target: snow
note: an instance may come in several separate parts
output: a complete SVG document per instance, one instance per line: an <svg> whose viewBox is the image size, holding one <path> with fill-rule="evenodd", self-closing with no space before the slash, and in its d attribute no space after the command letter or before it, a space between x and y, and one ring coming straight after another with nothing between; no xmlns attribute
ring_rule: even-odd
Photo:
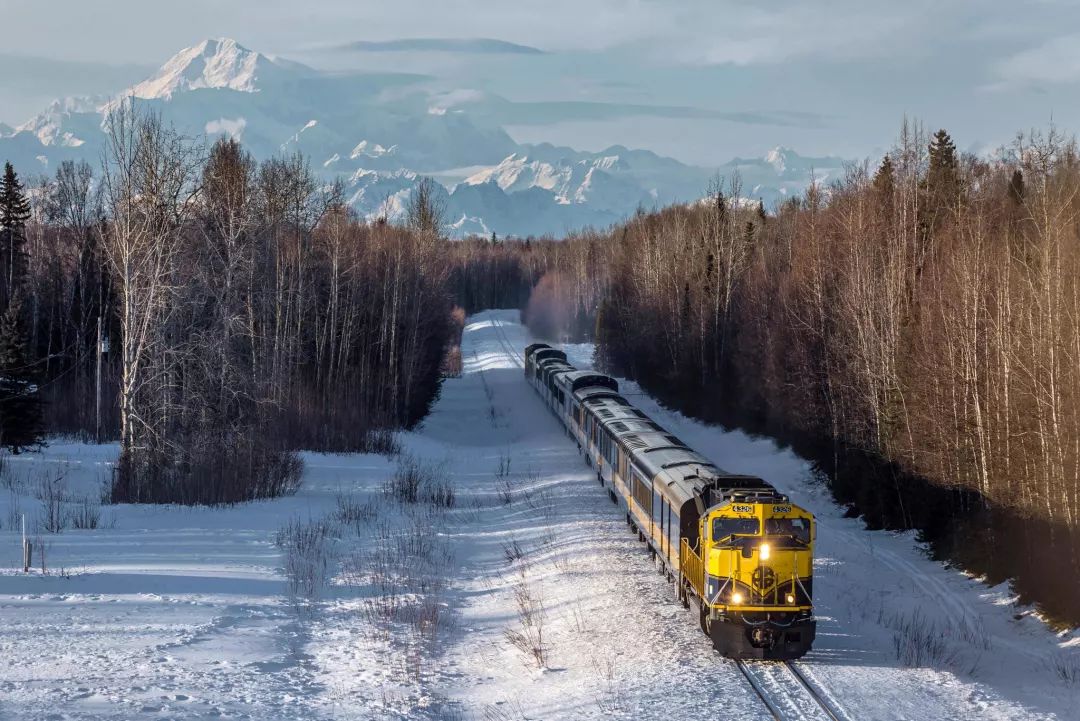
<svg viewBox="0 0 1080 721"><path fill-rule="evenodd" d="M613 506L566 434L521 376L520 355L529 340L514 311L488 311L469 318L462 341L463 377L446 381L433 411L418 430L400 435L406 453L442 467L458 489L455 509L442 513L398 506L379 492L396 461L381 456L305 454L304 486L292 497L222 509L134 506L107 506L99 529L44 535L51 572L23 574L18 567L18 536L9 519L14 505L33 519L41 507L31 491L43 473L62 472L74 496L96 495L107 476L117 448L55 441L42 452L9 458L6 487L0 490L0 659L0 719L131 719L642 718L769 719L734 665L717 656ZM1080 688L1057 679L1046 662L1078 637L1054 635L1037 619L1012 606L1006 588L990 588L927 559L910 534L868 532L837 508L800 459L764 440L710 428L661 408L631 382L622 385L629 399L723 468L760 474L817 514L819 521L815 590L820 636L801 668L849 719L1074 719ZM428 657L403 634L382 635L365 607L371 590L350 584L345 561L373 551L382 536L410 527L422 527L444 557L443 625ZM317 604L291 604L274 533L292 519L317 520L331 514L341 493L375 508L377 518L338 528L332 581ZM916 612L949 632L946 652L922 669L905 668L893 652L894 627ZM518 626L515 593L522 581L545 608L546 668L536 669L506 638ZM579 366L589 365L591 345L566 347ZM511 547L522 557L507 561Z"/></svg>
<svg viewBox="0 0 1080 721"><path fill-rule="evenodd" d="M65 130L65 124L69 122L73 116L98 113L107 101L103 98L73 97L53 101L46 110L34 118L14 129L14 133L29 132L36 136L43 147L77 148L85 143L71 130Z"/></svg>
<svg viewBox="0 0 1080 721"><path fill-rule="evenodd" d="M388 148L376 143L371 143L367 140L363 140L355 146L350 155L351 160L361 157L379 158L394 153L397 149L397 145L392 145Z"/></svg>
<svg viewBox="0 0 1080 721"><path fill-rule="evenodd" d="M258 91L256 84L260 64L270 62L268 58L243 47L230 38L206 39L196 45L182 50L171 58L155 75L132 87L127 94L144 99L169 99L177 92L202 88L224 88L247 93Z"/></svg>
<svg viewBox="0 0 1080 721"><path fill-rule="evenodd" d="M462 216L455 222L449 224L453 237L466 238L476 236L484 238L490 237L492 231L484 223L482 218L476 217L472 217L462 214Z"/></svg>
<svg viewBox="0 0 1080 721"><path fill-rule="evenodd" d="M481 169L463 181L465 185L481 185L493 182L507 194L537 188L552 192L555 202L561 205L582 205L590 203L598 207L624 210L637 206L648 193L637 183L627 181L627 166L619 155L598 155L583 159L563 158L554 163L532 158L525 154L514 153L507 157L497 165ZM614 174L623 174L617 181Z"/></svg>
<svg viewBox="0 0 1080 721"><path fill-rule="evenodd" d="M766 153L765 162L773 167L778 175L783 175L787 169L788 161L788 157L793 152L782 146L778 146Z"/></svg>

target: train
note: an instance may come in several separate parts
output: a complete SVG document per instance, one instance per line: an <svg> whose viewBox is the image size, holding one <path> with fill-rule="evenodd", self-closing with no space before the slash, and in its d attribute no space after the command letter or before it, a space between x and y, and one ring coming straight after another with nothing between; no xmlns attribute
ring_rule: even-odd
<svg viewBox="0 0 1080 721"><path fill-rule="evenodd" d="M700 627L720 655L739 660L795 660L809 651L817 634L813 603L813 552L816 535L815 517L761 478L723 471L620 396L618 381L602 373L574 368L563 351L544 343L533 343L525 349L525 376L580 449L587 463L596 468L597 478L655 560L657 567L674 586L676 596L686 608L697 607Z"/></svg>

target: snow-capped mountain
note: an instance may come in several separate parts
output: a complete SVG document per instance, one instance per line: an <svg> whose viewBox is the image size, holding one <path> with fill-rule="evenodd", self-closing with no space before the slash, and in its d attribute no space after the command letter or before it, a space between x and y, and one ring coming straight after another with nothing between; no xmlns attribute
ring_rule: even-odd
<svg viewBox="0 0 1080 721"><path fill-rule="evenodd" d="M802 156L787 147L779 146L769 151L763 158L736 158L720 168L720 175L728 177L738 177L741 184L740 196L751 198L761 198L768 206L786 198L801 195L810 184L825 185L843 176L846 161L836 157L810 157Z"/></svg>
<svg viewBox="0 0 1080 721"><path fill-rule="evenodd" d="M467 179L446 189L445 200L452 232L509 235L563 234L589 225L606 227L638 209L700 198L718 171L691 166L645 151L613 146L595 154L547 144L519 145L491 117L491 108L512 105L507 99L470 89L433 88L428 77L398 73L334 74L244 48L232 39L213 39L180 51L148 78L110 97L73 97L55 101L40 114L16 128L0 127L0 161L10 160L22 174L49 173L64 159L84 159L97 164L103 152L105 118L124 98L161 115L183 133L211 141L222 135L236 137L258 160L299 151L325 180L343 179L350 203L365 217L399 216L421 174ZM761 160L736 159L719 170L722 175L737 172L743 177L744 194L770 202L807 187L812 166L818 178L841 167L839 160L805 158L779 147Z"/></svg>
<svg viewBox="0 0 1080 721"><path fill-rule="evenodd" d="M521 152L509 156L497 165L480 171L465 180L463 184L471 186L493 183L508 194L536 188L552 192L557 203L565 205L590 203L604 207L622 207L653 200L645 189L618 176L618 172L626 169L617 155L579 160L565 159L551 163L533 159Z"/></svg>
<svg viewBox="0 0 1080 721"><path fill-rule="evenodd" d="M168 99L178 92L216 88L250 93L301 77L315 75L316 71L294 62L279 59L246 49L230 38L206 40L175 55L153 76L131 88L126 94L141 99Z"/></svg>

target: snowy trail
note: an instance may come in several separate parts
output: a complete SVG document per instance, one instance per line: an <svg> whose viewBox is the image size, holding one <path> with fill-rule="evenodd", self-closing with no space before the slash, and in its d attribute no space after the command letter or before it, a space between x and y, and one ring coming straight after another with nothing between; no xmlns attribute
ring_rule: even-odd
<svg viewBox="0 0 1080 721"><path fill-rule="evenodd" d="M513 311L491 311L469 318L462 343L463 376L448 380L423 427L400 437L407 455L439 466L456 485L457 503L430 533L446 555L445 625L436 653L420 664L390 639L376 637L360 596L341 579L348 552L363 551L374 533L396 528L409 517L387 507L381 489L397 461L377 456L305 454L304 486L296 496L226 509L192 509L128 506L106 508L106 527L45 536L51 568L65 573L27 576L15 571L19 545L9 518L14 506L32 515L39 506L29 486L35 473L61 468L76 494L96 494L117 448L60 443L10 464L20 490L0 489L0 719L484 719L772 719L772 714L734 663L718 657L607 496L565 431L522 378L521 355L530 338ZM805 463L768 441L699 424L660 407L632 383L622 383L632 402L723 468L761 475L814 511L820 520L814 588L820 631L814 650L796 666L836 715L846 721L888 719L1071 719L1080 705L1078 688L1055 677L1048 660L1079 643L1074 636L1056 637L1029 614L1017 620L1007 589L992 589L924 558L910 535L867 531L832 504L827 492L811 480ZM290 519L320 519L333 512L340 493L371 503L380 513L357 534L343 532L337 573L324 599L303 614L288 603L275 534ZM753 669L787 718L827 718L788 672L764 666ZM512 645L507 634L521 629L518 603L523 590L543 607L544 668ZM894 642L914 616L946 638L941 650L912 669L899 660ZM589 366L592 347L567 347L577 366Z"/></svg>

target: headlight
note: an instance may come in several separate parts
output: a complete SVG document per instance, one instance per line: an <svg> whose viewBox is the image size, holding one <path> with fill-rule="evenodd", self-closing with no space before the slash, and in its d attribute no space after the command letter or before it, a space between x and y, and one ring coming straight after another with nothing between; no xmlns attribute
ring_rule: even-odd
<svg viewBox="0 0 1080 721"><path fill-rule="evenodd" d="M760 556L760 560L769 560L771 551L769 544L764 543L759 546Z"/></svg>
<svg viewBox="0 0 1080 721"><path fill-rule="evenodd" d="M731 603L734 605L741 605L744 599L742 594L736 591L731 594Z"/></svg>
<svg viewBox="0 0 1080 721"><path fill-rule="evenodd" d="M794 605L796 601L795 595L790 593L786 595L786 602L790 605Z"/></svg>

